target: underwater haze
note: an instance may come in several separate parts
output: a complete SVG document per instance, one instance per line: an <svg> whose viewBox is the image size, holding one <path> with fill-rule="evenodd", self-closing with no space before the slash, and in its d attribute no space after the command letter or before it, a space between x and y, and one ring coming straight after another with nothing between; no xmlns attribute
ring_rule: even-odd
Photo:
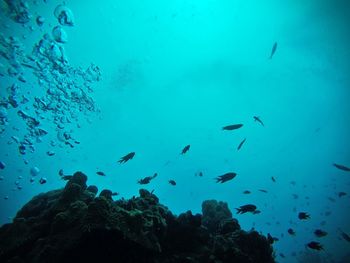
<svg viewBox="0 0 350 263"><path fill-rule="evenodd" d="M277 262L350 262L350 38L350 2L345 0L248 1L244 0L137 0L113 1L1 0L0 69L0 224L9 223L21 207L37 194L64 187L66 176L80 170L89 176L89 184L118 193L114 198L132 198L142 187L154 192L175 215L189 210L199 214L203 200L215 199L226 202L244 230L253 229L276 238L273 244ZM252 213L236 214L236 208L252 203L258 209ZM234 174L233 178L223 179L228 174ZM125 156L136 153L130 160ZM318 235L316 229L327 233Z"/></svg>

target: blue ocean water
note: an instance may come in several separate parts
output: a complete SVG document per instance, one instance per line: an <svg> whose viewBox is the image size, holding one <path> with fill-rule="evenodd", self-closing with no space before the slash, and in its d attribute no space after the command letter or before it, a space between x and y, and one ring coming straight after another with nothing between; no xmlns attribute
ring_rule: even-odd
<svg viewBox="0 0 350 263"><path fill-rule="evenodd" d="M176 214L189 210L199 214L203 200L214 199L227 202L231 210L246 204L255 204L261 213L235 215L244 230L255 229L265 235L269 234L279 239L274 244L277 262L349 262L350 244L342 237L342 233L350 233L350 172L333 166L334 162L350 168L350 95L349 2L340 0L304 1L243 1L239 0L165 1L156 0L100 1L17 1L5 0L1 2L0 69L0 148L0 177L0 224L10 222L18 210L36 194L65 186L59 171L66 176L80 170L88 175L88 183L120 193L117 197L131 198L141 187L151 190ZM216 183L215 178L229 172L237 173L236 178L224 183ZM313 251L305 245L312 241L320 242L325 250ZM137 181L156 172L156 177L148 184L140 186ZM134 158L121 165L117 160L131 152L135 152ZM243 124L238 130L223 130L224 125ZM329 233L324 238L316 237L314 232L318 228ZM298 212L307 212L311 219L299 220ZM191 145L187 153L180 154L186 145ZM295 236L288 233L289 227L295 231ZM259 117L262 123L255 121L254 116ZM236 148L245 139L241 149ZM177 185L168 184L173 179ZM275 42L276 50L271 54Z"/></svg>

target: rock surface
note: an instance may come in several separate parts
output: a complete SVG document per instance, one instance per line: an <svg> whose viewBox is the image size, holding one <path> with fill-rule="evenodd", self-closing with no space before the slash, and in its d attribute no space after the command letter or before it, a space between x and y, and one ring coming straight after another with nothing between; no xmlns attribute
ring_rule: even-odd
<svg viewBox="0 0 350 263"><path fill-rule="evenodd" d="M113 202L110 190L104 190L97 196L97 186L87 186L87 176L80 172L76 172L63 189L52 191L36 196L22 208L18 212L12 223L4 225L0 228L0 262L22 263L61 262L127 262L172 263L179 262L200 263L223 263L227 262L258 263L274 263L273 249L265 237L254 231L248 232L241 230L237 220L233 219L226 203L213 200L205 201L202 206L203 215L198 214L194 215L189 211L178 216L173 215L164 205L160 204L158 198L153 194L144 189L140 189L139 196L129 200L121 199Z"/></svg>

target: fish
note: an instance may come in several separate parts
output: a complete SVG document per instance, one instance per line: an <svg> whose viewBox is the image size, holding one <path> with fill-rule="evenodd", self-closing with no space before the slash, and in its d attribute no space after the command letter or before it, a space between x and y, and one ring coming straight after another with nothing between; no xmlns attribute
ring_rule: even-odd
<svg viewBox="0 0 350 263"><path fill-rule="evenodd" d="M230 173L227 173L223 175L219 176L216 178L215 178L217 181L217 183L223 183L228 181L231 180L236 177L237 174L233 172L228 172Z"/></svg>
<svg viewBox="0 0 350 263"><path fill-rule="evenodd" d="M237 150L240 150L244 143L245 143L246 139L245 137L240 143L237 148Z"/></svg>
<svg viewBox="0 0 350 263"><path fill-rule="evenodd" d="M339 230L341 233L342 238L348 242L350 242L350 236L340 229Z"/></svg>
<svg viewBox="0 0 350 263"><path fill-rule="evenodd" d="M263 189L262 189L257 190L264 193L268 193L268 191Z"/></svg>
<svg viewBox="0 0 350 263"><path fill-rule="evenodd" d="M201 172L195 173L195 177L196 176L202 177L203 176L203 172L199 171Z"/></svg>
<svg viewBox="0 0 350 263"><path fill-rule="evenodd" d="M301 220L305 220L310 218L310 215L305 212L301 212L298 214L298 218Z"/></svg>
<svg viewBox="0 0 350 263"><path fill-rule="evenodd" d="M248 204L246 205L241 206L238 208L236 208L237 212L237 214L243 214L249 212L255 214L256 211L258 211L256 206L252 204Z"/></svg>
<svg viewBox="0 0 350 263"><path fill-rule="evenodd" d="M296 232L291 228L289 228L287 232L288 232L290 235L295 236Z"/></svg>
<svg viewBox="0 0 350 263"><path fill-rule="evenodd" d="M283 258L285 258L285 255L283 253L279 253L279 256Z"/></svg>
<svg viewBox="0 0 350 263"><path fill-rule="evenodd" d="M272 58L274 55L277 49L277 43L276 41L273 45L269 59L273 59Z"/></svg>
<svg viewBox="0 0 350 263"><path fill-rule="evenodd" d="M327 235L328 233L327 232L320 229L316 229L314 232L315 236L319 237L323 237Z"/></svg>
<svg viewBox="0 0 350 263"><path fill-rule="evenodd" d="M264 124L260 118L261 117L255 116L253 116L254 120L255 121L259 122L263 127L264 125Z"/></svg>
<svg viewBox="0 0 350 263"><path fill-rule="evenodd" d="M117 192L112 192L112 196L116 196L120 194Z"/></svg>
<svg viewBox="0 0 350 263"><path fill-rule="evenodd" d="M183 155L184 154L189 151L190 147L190 145L186 145L182 150L181 154Z"/></svg>
<svg viewBox="0 0 350 263"><path fill-rule="evenodd" d="M97 171L96 174L102 176L106 176L106 174L105 173L101 171Z"/></svg>
<svg viewBox="0 0 350 263"><path fill-rule="evenodd" d="M252 192L248 190L245 190L244 192L243 190L243 194L250 194Z"/></svg>
<svg viewBox="0 0 350 263"><path fill-rule="evenodd" d="M338 195L338 197L341 197L347 195L347 193L343 192L339 192Z"/></svg>
<svg viewBox="0 0 350 263"><path fill-rule="evenodd" d="M273 244L274 242L279 240L279 239L275 237L271 237L273 236L269 233L267 235L267 239L270 244Z"/></svg>
<svg viewBox="0 0 350 263"><path fill-rule="evenodd" d="M118 161L120 164L125 163L130 160L133 159L134 155L135 157L135 152L131 152L126 155L120 158L120 160Z"/></svg>
<svg viewBox="0 0 350 263"><path fill-rule="evenodd" d="M59 175L62 176L64 175L64 173L63 169L60 169L59 171Z"/></svg>
<svg viewBox="0 0 350 263"><path fill-rule="evenodd" d="M340 164L333 163L334 166L339 169L345 171L349 172L350 170L350 168Z"/></svg>
<svg viewBox="0 0 350 263"><path fill-rule="evenodd" d="M276 182L276 180L272 175L271 180L274 182Z"/></svg>
<svg viewBox="0 0 350 263"><path fill-rule="evenodd" d="M318 242L314 241L312 241L308 243L307 246L308 247L315 250L323 250L323 246Z"/></svg>
<svg viewBox="0 0 350 263"><path fill-rule="evenodd" d="M39 183L41 184L45 184L47 181L47 179L43 177L41 179L40 177Z"/></svg>
<svg viewBox="0 0 350 263"><path fill-rule="evenodd" d="M70 175L65 175L61 177L62 179L67 181L68 180L69 180L74 176Z"/></svg>
<svg viewBox="0 0 350 263"><path fill-rule="evenodd" d="M225 126L221 129L224 130L233 130L238 129L244 126L242 125L244 124L234 124L232 125Z"/></svg>
<svg viewBox="0 0 350 263"><path fill-rule="evenodd" d="M176 182L173 180L170 180L168 181L169 183L170 184L174 186L176 185Z"/></svg>
<svg viewBox="0 0 350 263"><path fill-rule="evenodd" d="M157 177L157 173L156 173L152 176L148 176L139 180L138 183L141 184L141 185L150 183L152 179L155 179L153 178Z"/></svg>

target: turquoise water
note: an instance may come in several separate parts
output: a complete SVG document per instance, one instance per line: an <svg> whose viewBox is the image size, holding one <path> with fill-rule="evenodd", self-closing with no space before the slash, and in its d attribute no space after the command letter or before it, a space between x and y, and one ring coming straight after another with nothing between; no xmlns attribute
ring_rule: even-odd
<svg viewBox="0 0 350 263"><path fill-rule="evenodd" d="M341 231L350 234L350 173L336 168L333 162L350 167L349 40L350 31L348 17L350 6L346 1L233 1L223 0L181 1L139 0L117 1L66 1L68 20L58 21L62 1L28 1L28 7L22 7L28 14L19 18L7 2L18 3L22 1L1 1L1 44L0 73L1 117L0 160L5 166L0 172L0 224L10 222L16 211L33 196L65 185L58 172L61 168L66 176L80 170L89 176L88 183L117 192L119 197L130 198L142 187L152 190L176 214L189 210L200 213L203 200L214 199L228 202L231 211L244 204L255 204L262 213L235 215L244 229L251 229L280 238L274 245L278 262L297 262L305 252L324 259L316 262L348 262L341 259L350 252L350 244L341 237ZM215 178L228 172L238 173L235 179L218 185ZM324 247L324 251L311 251L304 246L311 241L319 241ZM148 184L140 186L137 181L155 173L159 175ZM117 161L130 152L136 152L135 157L123 165ZM307 212L312 217L304 222L298 219L298 212ZM226 131L221 128L233 124L244 124L240 129ZM320 239L312 233L319 228L329 233ZM185 155L179 154L186 145L192 146ZM269 59L274 42L278 45L273 57ZM288 234L288 228L295 229L295 237ZM37 21L38 15L45 19L41 26ZM253 116L259 116L264 126L254 120ZM39 43L47 32L46 44ZM62 34L52 33L56 25ZM176 186L169 185L168 180L176 180ZM236 147L246 138L239 152ZM98 170L104 172L105 176L97 175ZM35 167L39 168L36 173L30 171ZM339 198L339 191L347 194ZM39 183L40 178L47 181L43 184ZM242 194L247 189L251 194Z"/></svg>

